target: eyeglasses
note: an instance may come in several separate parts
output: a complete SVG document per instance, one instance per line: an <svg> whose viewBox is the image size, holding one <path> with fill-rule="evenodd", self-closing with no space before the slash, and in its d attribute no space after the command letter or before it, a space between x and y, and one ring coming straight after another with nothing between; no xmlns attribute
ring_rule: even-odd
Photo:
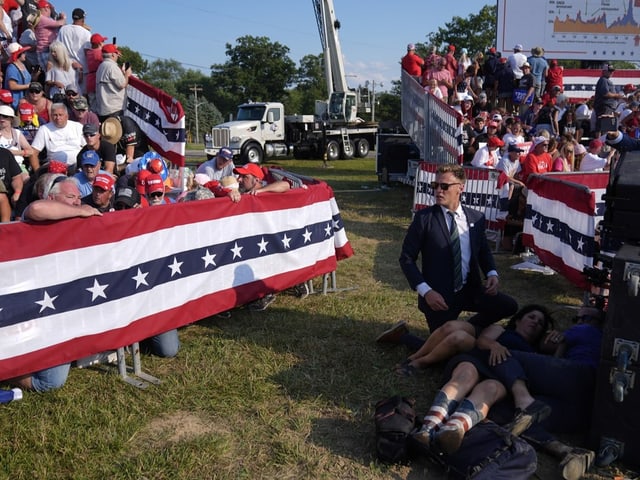
<svg viewBox="0 0 640 480"><path fill-rule="evenodd" d="M154 198L159 198L163 196L165 194L162 192L154 192L149 194L149 197Z"/></svg>
<svg viewBox="0 0 640 480"><path fill-rule="evenodd" d="M447 191L451 186L456 185L461 185L461 183L441 183L437 182L433 181L435 182L430 182L429 185L433 190L437 190L439 188L444 191Z"/></svg>

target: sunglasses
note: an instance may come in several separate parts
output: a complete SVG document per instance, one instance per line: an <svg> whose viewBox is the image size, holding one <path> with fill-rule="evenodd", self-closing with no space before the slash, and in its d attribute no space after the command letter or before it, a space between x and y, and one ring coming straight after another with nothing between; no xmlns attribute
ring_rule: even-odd
<svg viewBox="0 0 640 480"><path fill-rule="evenodd" d="M162 192L154 192L148 195L152 198L158 198L163 196L165 194Z"/></svg>
<svg viewBox="0 0 640 480"><path fill-rule="evenodd" d="M65 175L61 175L61 176L56 177L52 183L52 186L63 182L69 178Z"/></svg>
<svg viewBox="0 0 640 480"><path fill-rule="evenodd" d="M77 92L69 91L67 91L66 94L68 96L74 96L78 95Z"/></svg>
<svg viewBox="0 0 640 480"><path fill-rule="evenodd" d="M0 119L12 119L13 117L5 115L1 115L0 113Z"/></svg>
<svg viewBox="0 0 640 480"><path fill-rule="evenodd" d="M88 137L93 137L97 135L97 133L84 133L83 136Z"/></svg>
<svg viewBox="0 0 640 480"><path fill-rule="evenodd" d="M41 89L29 89L30 94L31 93L36 93L34 94L41 93L44 91Z"/></svg>
<svg viewBox="0 0 640 480"><path fill-rule="evenodd" d="M117 203L114 205L114 209L117 210L123 210L131 208L127 205L123 203Z"/></svg>
<svg viewBox="0 0 640 480"><path fill-rule="evenodd" d="M429 183L429 185L433 190L437 190L439 188L444 191L447 191L451 186L456 185L461 185L461 183L441 183L433 181Z"/></svg>

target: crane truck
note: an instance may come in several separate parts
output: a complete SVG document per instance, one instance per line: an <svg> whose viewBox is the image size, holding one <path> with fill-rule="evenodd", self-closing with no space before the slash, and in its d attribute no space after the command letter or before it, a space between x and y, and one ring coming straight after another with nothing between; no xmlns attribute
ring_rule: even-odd
<svg viewBox="0 0 640 480"><path fill-rule="evenodd" d="M326 154L326 160L346 159L366 156L375 144L378 127L375 122L365 122L357 114L368 107L359 92L350 90L347 85L338 33L341 24L336 18L332 0L312 0L323 50L325 75L329 96L328 100L316 100L316 112L312 115L286 115L282 104L275 102L249 102L239 106L236 119L213 127L210 133L205 134L205 152L208 158L215 156L222 147L229 147L242 162L260 163L266 158L290 156L297 158L321 158Z"/></svg>

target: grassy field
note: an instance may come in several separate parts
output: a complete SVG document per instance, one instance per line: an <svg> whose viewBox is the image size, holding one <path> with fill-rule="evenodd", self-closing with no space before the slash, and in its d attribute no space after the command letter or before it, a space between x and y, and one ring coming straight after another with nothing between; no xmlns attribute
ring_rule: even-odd
<svg viewBox="0 0 640 480"><path fill-rule="evenodd" d="M433 368L412 379L397 378L390 369L408 354L401 348L382 348L373 341L380 332L401 318L408 321L412 330L427 336L426 325L397 263L400 245L410 218L412 188L398 185L384 190L379 189L372 159L335 162L325 169L319 161L283 161L278 163L292 171L327 180L333 187L355 255L339 264L337 275L338 292L301 299L283 292L266 312L234 311L230 319L208 318L180 330L182 348L177 358L165 359L143 356L143 369L163 380L161 384L142 391L122 382L117 375L90 369L73 369L64 389L43 395L26 394L24 400L0 407L0 478L13 479L348 479L444 479L438 468L423 462L388 467L375 461L372 413L375 402L396 392L416 397L418 410L423 413L441 380L441 368ZM581 293L559 277L518 272L508 268L520 259L502 253L497 257L503 290L515 296L521 304L537 302L550 306L566 322L581 299ZM553 461L540 455L538 479L558 478ZM611 478L612 472L602 472L593 478Z"/></svg>

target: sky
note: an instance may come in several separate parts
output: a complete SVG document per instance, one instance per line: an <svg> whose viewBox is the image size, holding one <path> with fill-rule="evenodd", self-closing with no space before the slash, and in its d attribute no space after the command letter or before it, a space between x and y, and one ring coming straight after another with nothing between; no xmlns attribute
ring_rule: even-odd
<svg viewBox="0 0 640 480"><path fill-rule="evenodd" d="M159 59L175 59L186 68L201 70L208 75L210 65L225 63L228 59L225 54L225 44L235 45L237 38L247 35L264 36L289 48L289 57L298 65L301 58L308 54L319 55L322 51L312 0L246 0L229 2L197 0L110 0L106 1L74 0L52 0L55 9L66 13L70 23L72 10L77 7L83 8L87 14L86 21L93 33L99 33L109 38L116 37L117 43L138 52L149 62ZM407 43L427 42L427 34L443 26L455 16L465 17L479 12L484 5L494 3L490 0L457 0L451 3L420 0L399 0L395 2L365 2L354 0L334 0L335 13L342 26L339 35L348 83L352 87L375 81L376 92L391 88L391 81L400 78L399 60L406 52Z"/></svg>

